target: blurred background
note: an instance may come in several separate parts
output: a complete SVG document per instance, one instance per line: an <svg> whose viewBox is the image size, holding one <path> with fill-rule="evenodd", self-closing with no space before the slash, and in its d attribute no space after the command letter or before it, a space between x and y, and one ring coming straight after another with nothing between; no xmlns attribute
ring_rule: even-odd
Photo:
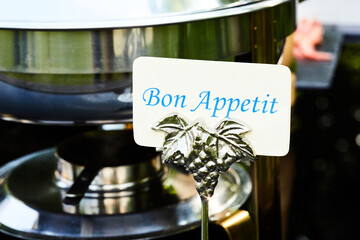
<svg viewBox="0 0 360 240"><path fill-rule="evenodd" d="M310 239L359 239L360 235L357 228L359 221L358 215L360 211L359 203L360 199L357 191L360 187L360 16L356 9L360 9L360 2L353 0L342 1L326 0L306 0L299 4L297 13L298 22L302 19L310 19L319 21L324 27L324 41L316 48L321 51L333 51L335 59L335 64L331 61L326 62L298 61L297 95L294 110L292 144L294 148L295 162L295 174L287 239L305 240Z"/></svg>
<svg viewBox="0 0 360 240"><path fill-rule="evenodd" d="M291 140L295 157L295 174L289 224L289 234L288 239L304 240L309 239L359 239L360 235L357 228L359 221L358 215L360 211L359 203L360 198L357 192L360 186L360 97L360 36L351 35L344 38L338 63L330 87L322 89L302 89L297 92L296 105L294 109L294 130Z"/></svg>

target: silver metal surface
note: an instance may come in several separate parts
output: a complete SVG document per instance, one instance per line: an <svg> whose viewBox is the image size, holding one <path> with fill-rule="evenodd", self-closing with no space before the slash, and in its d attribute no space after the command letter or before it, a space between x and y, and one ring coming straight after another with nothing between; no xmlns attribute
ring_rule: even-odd
<svg viewBox="0 0 360 240"><path fill-rule="evenodd" d="M63 208L61 199L62 189L58 187L54 181L54 173L57 167L54 155L56 149L48 149L22 157L7 164L0 169L0 230L8 234L20 236L25 238L42 239L51 237L52 239L69 238L77 239L90 237L100 239L115 237L119 239L130 239L150 238L173 234L190 229L199 225L201 211L200 200L193 186L194 183L192 177L172 170L163 184L164 195L150 194L152 198L142 198L141 203L136 198L120 201L121 198L104 198L102 203L94 206L94 211L107 204L113 205L118 200L118 208L122 207L122 204L140 204L145 201L150 205L140 211L124 214L113 214L109 212L104 215L90 215L81 213L81 209L75 214L69 214ZM217 191L211 200L210 207L210 212L213 220L220 219L227 216L238 209L247 199L251 191L251 184L247 172L239 165L235 164L229 171L220 178ZM150 204L159 202L163 203L155 207Z"/></svg>
<svg viewBox="0 0 360 240"><path fill-rule="evenodd" d="M83 29L106 28L133 27L140 27L152 25L168 24L193 21L235 15L255 11L278 4L287 0L216 0L208 1L204 0L182 1L174 2L170 0L152 1L141 0L131 1L124 1L108 0L101 2L93 0L91 1L80 0L74 1L68 0L47 2L46 0L35 0L31 1L19 0L14 0L9 2L4 3L0 12L0 27L6 28L31 29Z"/></svg>
<svg viewBox="0 0 360 240"><path fill-rule="evenodd" d="M88 187L85 197L120 197L125 195L134 194L135 191L149 191L150 183L156 179L160 181L165 173L163 165L161 164L160 155L151 159L137 163L120 166L104 167L98 170L97 174ZM71 187L84 169L86 166L71 163L61 158L57 152L55 152L55 157L57 160L57 168L55 172L55 177L57 186L65 190Z"/></svg>
<svg viewBox="0 0 360 240"><path fill-rule="evenodd" d="M199 1L200 5L185 14L181 7L190 0L171 5L177 13L160 15L151 19L140 18L136 11L127 12L129 21L98 21L102 16L87 13L95 18L94 21L83 21L77 24L71 21L61 21L61 15L64 11L54 15L51 10L45 11L46 7L60 10L67 4L76 4L79 9L67 9L68 17L75 16L74 12L81 11L80 5L85 13L87 4L80 1L65 1L56 8L56 4L43 1L24 1L24 6L15 9L17 14L30 9L25 7L28 4L44 3L44 8L38 8L31 13L34 18L19 14L8 16L16 1L9 1L0 9L7 14L0 14L0 19L9 17L9 21L0 22L0 118L34 123L55 124L78 124L118 122L131 120L132 107L131 84L132 63L138 56L148 56L221 61L233 61L237 57L245 55L254 51L252 41L256 48L277 49L283 41L294 29L295 24L293 20L295 5L294 0L234 1L206 1L206 8L203 1ZM260 22L266 24L267 33L259 32L259 37L253 38L251 32L254 27L251 20L258 15L267 17ZM118 11L127 11L126 9L101 2L101 6L106 6L120 16ZM111 4L132 4L138 9L139 5L130 1L112 1ZM44 14L50 15L54 18L59 17L60 21L49 21ZM89 7L98 7L99 2L91 1ZM272 39L264 41L261 37L270 35ZM103 14L99 6L97 13ZM34 14L43 10L43 14ZM192 0L192 5L198 2ZM246 2L250 4L241 5Z"/></svg>
<svg viewBox="0 0 360 240"><path fill-rule="evenodd" d="M7 82L24 81L39 85L44 84L53 85L62 88L73 86L85 86L94 84L107 83L107 88L111 84L118 83L127 79L131 79L132 63L138 56L145 56L198 59L203 60L226 60L249 51L249 19L247 14L228 17L167 25L112 29L61 31L51 30L42 31L38 30L8 30L4 29L0 30L0 52L0 70L4 76L0 77ZM43 86L41 90L45 90Z"/></svg>
<svg viewBox="0 0 360 240"><path fill-rule="evenodd" d="M132 187L136 184L143 184L162 175L163 167L160 161L160 157L136 164L114 167L105 167L100 170L89 187L89 190L94 192L101 191L122 191ZM55 154L57 160L58 158L57 170L55 173L57 183L59 187L66 188L70 187L78 176L80 172L84 169L84 166L69 163Z"/></svg>
<svg viewBox="0 0 360 240"><path fill-rule="evenodd" d="M207 198L211 198L214 193L220 175L228 170L233 163L240 162L247 164L256 160L255 154L243 135L251 130L240 122L226 119L222 121L213 129L208 129L203 126L200 121L190 122L175 112L163 118L153 125L153 129L159 131L165 132L165 139L163 145L161 158L164 163L171 164L184 168L188 172L192 174L195 180L195 187L201 197Z"/></svg>

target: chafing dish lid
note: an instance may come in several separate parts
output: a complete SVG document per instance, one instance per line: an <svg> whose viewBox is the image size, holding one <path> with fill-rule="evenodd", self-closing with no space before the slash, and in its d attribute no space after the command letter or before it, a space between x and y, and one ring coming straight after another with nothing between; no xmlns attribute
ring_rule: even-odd
<svg viewBox="0 0 360 240"><path fill-rule="evenodd" d="M235 15L256 10L258 8L266 7L274 2L282 2L286 0L265 1L261 0L152 0L61 0L34 0L30 1L26 0L14 0L3 2L0 10L0 28L23 29L82 29L105 28L119 28L149 26L173 23L177 23Z"/></svg>

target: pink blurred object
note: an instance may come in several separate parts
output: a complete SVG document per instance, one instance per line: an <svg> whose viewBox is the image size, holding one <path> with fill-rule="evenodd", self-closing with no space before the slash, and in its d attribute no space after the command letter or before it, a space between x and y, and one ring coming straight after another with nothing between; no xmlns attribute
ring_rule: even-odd
<svg viewBox="0 0 360 240"><path fill-rule="evenodd" d="M318 51L316 49L316 45L321 44L323 40L323 36L324 32L321 23L315 20L302 19L299 23L297 28L294 34L294 42L293 55L296 59L307 60L324 61L328 61L333 59L333 55L330 53Z"/></svg>

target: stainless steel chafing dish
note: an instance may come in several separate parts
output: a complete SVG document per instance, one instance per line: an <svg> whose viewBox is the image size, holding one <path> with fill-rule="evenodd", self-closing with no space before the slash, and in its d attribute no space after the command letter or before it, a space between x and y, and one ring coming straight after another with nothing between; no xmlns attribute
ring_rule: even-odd
<svg viewBox="0 0 360 240"><path fill-rule="evenodd" d="M12 0L2 4L0 11L0 118L27 123L68 125L81 124L100 124L126 122L132 122L132 63L138 56L147 56L224 61L238 61L278 63L285 40L295 29L295 0L181 0L177 1L167 0L106 0L102 1L86 0L31 0ZM95 177L79 207L82 212L72 208L62 208L61 198L53 198L57 204L50 203L48 199L63 193L72 183L84 166L77 166L71 156L68 163L59 155L54 159L55 150L51 149L28 155L0 168L0 188L3 210L0 215L1 231L30 238L40 238L45 235L63 238L66 230L69 237L79 238L88 237L118 237L122 234L130 238L160 236L165 233L172 234L194 227L199 220L196 208L191 208L192 198L179 202L170 209L170 215L177 213L189 214L186 221L168 222L166 217L159 220L158 215L167 216L169 207L153 209L146 213L157 228L143 232L148 222L138 225L135 232L129 231L126 224L119 227L118 220L138 222L146 215L142 212L132 214L132 208L114 212L112 207L118 207L118 202L114 201L105 208L96 208L109 198L92 199L110 187L110 198L114 195L112 187L127 186L129 182L110 182L102 190L104 179ZM251 193L244 180L233 183L247 191L243 200L249 196L248 211L244 210L232 217L222 216L218 220L232 239L242 239L250 235L255 239L281 239L278 173L279 158L265 158L260 156L257 162L248 170L252 183ZM244 203L220 191L221 201L237 207ZM111 166L99 171L100 176L106 172L124 172L121 166ZM21 209L30 209L30 221L16 221L24 215ZM231 213L235 211L231 205L219 210L216 214ZM236 188L233 195L238 198L242 193ZM238 172L232 171L229 176L241 176ZM231 189L226 184L224 192ZM151 191L151 199L157 194ZM174 214L181 220L182 214ZM60 229L57 223L61 220L62 225ZM123 137L131 142L130 136ZM36 191L29 193L33 186ZM232 203L233 198L238 205Z"/></svg>
<svg viewBox="0 0 360 240"><path fill-rule="evenodd" d="M177 58L211 60L233 61L236 57L252 52L257 39L261 39L257 46L264 46L264 38L253 33L255 31L269 36L270 48L280 49L284 39L294 28L294 1L286 0L255 0L179 1L175 2L170 0L154 1L139 0L135 1L117 1L113 0L101 1L48 1L42 0L26 1L14 0L3 3L0 12L0 112L2 118L19 121L54 124L73 124L102 123L131 121L132 115L131 76L133 60L139 56L153 56ZM264 21L260 15L262 11L271 16L271 21ZM268 29L261 33L261 28Z"/></svg>

